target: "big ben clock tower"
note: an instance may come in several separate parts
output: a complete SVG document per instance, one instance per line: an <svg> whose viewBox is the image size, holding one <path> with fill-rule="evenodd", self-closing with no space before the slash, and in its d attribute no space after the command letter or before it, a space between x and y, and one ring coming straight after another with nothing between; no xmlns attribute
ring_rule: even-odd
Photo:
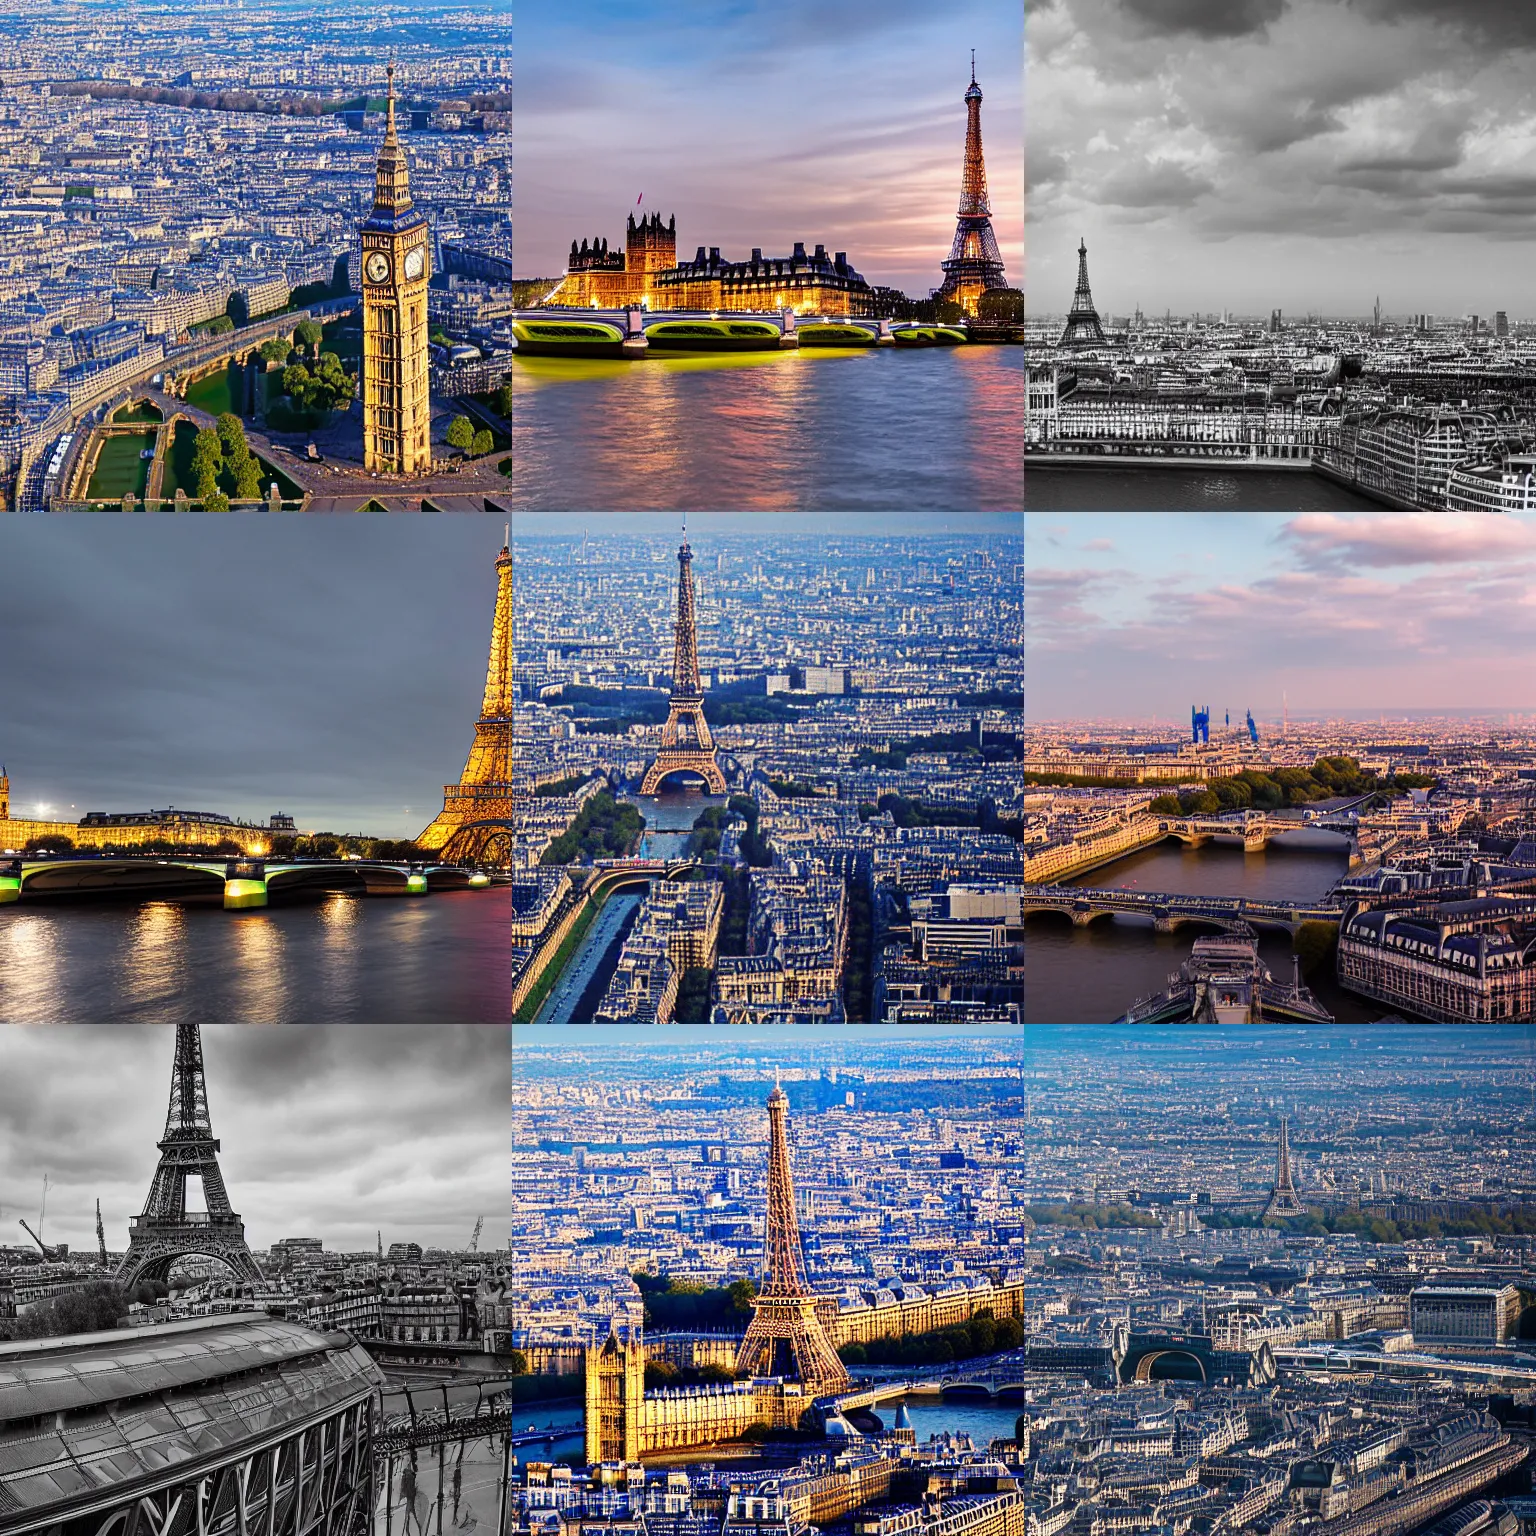
<svg viewBox="0 0 1536 1536"><path fill-rule="evenodd" d="M394 65L388 67L387 124L377 163L375 203L372 212L360 229L363 326L362 370L364 466L371 473L417 475L431 470L427 289L430 272L430 243L427 217L412 210L406 158L398 139L395 115Z"/></svg>

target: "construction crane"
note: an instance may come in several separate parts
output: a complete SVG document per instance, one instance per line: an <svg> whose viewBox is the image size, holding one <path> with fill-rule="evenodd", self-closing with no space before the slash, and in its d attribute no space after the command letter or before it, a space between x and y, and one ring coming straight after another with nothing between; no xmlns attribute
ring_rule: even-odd
<svg viewBox="0 0 1536 1536"><path fill-rule="evenodd" d="M46 1246L40 1234L44 1226L46 1210L46 1200L49 1182L46 1173L43 1182L43 1197L39 1215L38 1230L34 1231L24 1218L19 1223L38 1246L44 1260L48 1261L57 1257L57 1253Z"/></svg>
<svg viewBox="0 0 1536 1536"><path fill-rule="evenodd" d="M478 1250L478 1244L483 1226L483 1215L477 1219L467 1251L475 1254Z"/></svg>
<svg viewBox="0 0 1536 1536"><path fill-rule="evenodd" d="M103 1268L108 1266L108 1258L99 1198L96 1202L96 1233L98 1241L99 1260Z"/></svg>

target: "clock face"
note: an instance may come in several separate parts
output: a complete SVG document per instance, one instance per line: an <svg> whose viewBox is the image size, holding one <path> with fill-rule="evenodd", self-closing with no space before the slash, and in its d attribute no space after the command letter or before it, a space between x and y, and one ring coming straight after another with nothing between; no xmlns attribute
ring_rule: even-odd
<svg viewBox="0 0 1536 1536"><path fill-rule="evenodd" d="M390 271L390 266L387 256L379 251L372 251L365 259L364 272L367 279L376 284L387 281Z"/></svg>
<svg viewBox="0 0 1536 1536"><path fill-rule="evenodd" d="M422 274L425 264L425 251L423 247L418 246L413 248L406 254L403 264L403 269L405 277L412 280L419 278Z"/></svg>

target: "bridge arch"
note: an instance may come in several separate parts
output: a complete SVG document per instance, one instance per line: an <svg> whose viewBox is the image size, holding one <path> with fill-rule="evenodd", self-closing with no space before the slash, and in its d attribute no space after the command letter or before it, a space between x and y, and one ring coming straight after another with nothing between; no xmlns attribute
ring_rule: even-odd
<svg viewBox="0 0 1536 1536"><path fill-rule="evenodd" d="M222 865L206 866L189 863L130 860L93 859L89 860L56 860L34 865L23 864L20 889L31 895L59 898L103 896L131 889L149 896L222 896L225 883Z"/></svg>
<svg viewBox="0 0 1536 1536"><path fill-rule="evenodd" d="M1202 1384L1209 1384L1205 1365L1198 1353L1190 1349L1172 1347L1150 1350L1141 1356L1136 1365L1133 1378L1136 1382L1145 1383L1161 1379L1184 1380L1193 1379L1186 1368L1175 1374L1170 1372L1154 1374L1159 1362L1165 1360L1182 1360L1192 1363Z"/></svg>

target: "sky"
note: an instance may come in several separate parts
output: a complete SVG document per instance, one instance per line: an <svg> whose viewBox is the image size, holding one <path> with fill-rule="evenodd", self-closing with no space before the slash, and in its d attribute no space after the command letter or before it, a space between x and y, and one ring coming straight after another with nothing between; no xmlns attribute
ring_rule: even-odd
<svg viewBox="0 0 1536 1536"><path fill-rule="evenodd" d="M1154 717L1186 727L1191 704L1210 705L1217 720L1229 709L1235 722L1250 708L1261 725L1281 718L1283 701L1294 719L1334 711L1450 710L1531 711L1536 706L1536 520L1497 514L1381 513L1248 514L1214 513L1025 514L1026 716L1032 721L1112 719L1150 723Z"/></svg>
<svg viewBox="0 0 1536 1536"><path fill-rule="evenodd" d="M507 1240L510 1041L505 1027L317 1026L203 1026L202 1033L210 1115L227 1191L253 1249L291 1235L319 1237L333 1250L373 1249L376 1238L462 1248L483 1214L482 1249L503 1248ZM141 1212L159 1156L156 1144L163 1133L176 1034L171 1026L0 1026L0 1242L26 1242L17 1219L37 1225L44 1173L50 1178L44 1240L95 1250L95 1202L100 1199L109 1251L127 1247L129 1218Z"/></svg>
<svg viewBox="0 0 1536 1536"><path fill-rule="evenodd" d="M0 760L10 773L13 815L32 816L46 803L58 819L76 820L87 810L199 809L262 822L281 809L305 829L415 837L441 808L441 788L463 769L483 693L504 521L487 516L317 517L119 517L99 516L0 519L0 567L6 574L0 636Z"/></svg>
<svg viewBox="0 0 1536 1536"><path fill-rule="evenodd" d="M719 246L727 259L745 259L756 246L770 256L788 255L795 240L843 252L867 280L921 296L937 285L954 234L966 124L963 101L974 47L983 94L982 123L994 224L1010 279L1023 283L1022 26L1019 7L990 0L956 0L943 6L900 0L874 6L855 0L700 0L681 7L656 0L541 0L518 8L515 38L515 264L521 277L555 276L564 270L571 240L605 236L612 248L622 247L626 215L636 208L676 217L679 256L691 257L698 245Z"/></svg>
<svg viewBox="0 0 1536 1536"><path fill-rule="evenodd" d="M1536 90L1536 7L1507 0L1030 0L1026 30L1029 101L1027 115L1031 304L1039 312L1065 312L1072 300L1079 237L1086 239L1094 298L1101 314L1209 311L1368 314L1377 294L1387 314L1536 316Z"/></svg>

